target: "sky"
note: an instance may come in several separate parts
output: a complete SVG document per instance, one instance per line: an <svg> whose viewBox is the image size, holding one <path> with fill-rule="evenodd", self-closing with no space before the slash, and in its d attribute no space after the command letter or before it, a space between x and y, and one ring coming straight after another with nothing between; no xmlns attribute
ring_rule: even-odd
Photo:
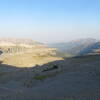
<svg viewBox="0 0 100 100"><path fill-rule="evenodd" d="M83 38L93 38L100 39L100 0L0 0L0 37L4 37L21 38L30 38L37 41L46 43L61 42L65 42L76 39Z"/></svg>

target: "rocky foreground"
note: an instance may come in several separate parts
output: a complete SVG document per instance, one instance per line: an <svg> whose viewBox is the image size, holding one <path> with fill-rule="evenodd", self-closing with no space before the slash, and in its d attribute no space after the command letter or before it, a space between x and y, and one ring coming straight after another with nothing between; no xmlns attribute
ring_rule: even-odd
<svg viewBox="0 0 100 100"><path fill-rule="evenodd" d="M68 58L64 60L55 61L41 66L38 65L34 67L30 68L19 68L16 66L12 66L8 65L0 64L0 100L100 100L100 57L99 55L97 56L88 56L73 58Z"/></svg>

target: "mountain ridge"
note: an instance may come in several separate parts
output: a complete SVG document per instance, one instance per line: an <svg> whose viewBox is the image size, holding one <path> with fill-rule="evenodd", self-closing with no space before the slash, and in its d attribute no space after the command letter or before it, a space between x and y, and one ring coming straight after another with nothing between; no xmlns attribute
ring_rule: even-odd
<svg viewBox="0 0 100 100"><path fill-rule="evenodd" d="M85 39L81 39L75 40L65 43L60 43L52 44L48 44L49 47L53 47L58 49L57 50L64 53L69 54L73 56L75 56L79 55L80 52L87 48L95 43L99 42L100 41L95 39L89 38Z"/></svg>

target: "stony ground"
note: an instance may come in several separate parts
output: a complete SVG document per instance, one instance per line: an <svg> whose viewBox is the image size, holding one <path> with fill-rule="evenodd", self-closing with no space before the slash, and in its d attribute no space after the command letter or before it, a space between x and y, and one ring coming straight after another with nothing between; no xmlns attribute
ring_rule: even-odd
<svg viewBox="0 0 100 100"><path fill-rule="evenodd" d="M37 64L40 65L50 62L58 60L61 60L63 58L59 57L55 57L48 54L40 55L33 52L29 52L31 53L23 53L19 54L21 53L15 54L5 54L0 56L0 59L4 65L5 64L19 67L31 67L37 65Z"/></svg>
<svg viewBox="0 0 100 100"><path fill-rule="evenodd" d="M18 68L14 66L7 65L1 64L0 67L0 100L100 100L100 56L86 56L88 57L69 58L68 60L68 58L64 60L56 61L46 64L45 64L42 66L37 66L30 68Z"/></svg>

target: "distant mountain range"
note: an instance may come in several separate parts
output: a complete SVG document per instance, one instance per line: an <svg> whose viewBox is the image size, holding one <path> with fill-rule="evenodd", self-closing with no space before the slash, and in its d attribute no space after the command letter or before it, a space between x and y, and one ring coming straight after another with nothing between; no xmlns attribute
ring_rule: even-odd
<svg viewBox="0 0 100 100"><path fill-rule="evenodd" d="M45 45L45 44L35 41L31 39L24 39L10 38L0 38L0 54L4 53L5 55L5 53L10 54L21 53L34 52L35 55L48 55L46 56L51 55L53 56L54 54L55 56L56 50L55 48L50 48Z"/></svg>
<svg viewBox="0 0 100 100"><path fill-rule="evenodd" d="M12 46L24 44L25 45L32 45L30 46L37 45L44 45L42 43L35 41L31 39L26 39L12 38L0 38L0 46L3 45L4 46L8 46L6 45L10 46L11 45Z"/></svg>
<svg viewBox="0 0 100 100"><path fill-rule="evenodd" d="M68 56L70 55L73 56L78 56L92 54L98 54L100 52L99 48L100 50L100 42L99 41L95 39L88 38L86 39L80 39L65 43L60 43L48 44L49 47L57 48L58 51L63 53L66 54L65 56L69 55Z"/></svg>
<svg viewBox="0 0 100 100"><path fill-rule="evenodd" d="M79 55L96 55L100 54L100 42L95 42L97 43L92 43L94 44L90 45L86 48L80 51Z"/></svg>
<svg viewBox="0 0 100 100"><path fill-rule="evenodd" d="M36 49L40 50L39 51L39 53L42 49L44 53L45 51L45 50L49 52L55 52L56 55L54 56L65 57L76 56L89 55L93 55L100 54L100 41L95 39L90 38L84 39L79 39L64 43L54 43L45 45L45 44L35 41L31 39L22 39L6 38L0 38L0 49L3 49L5 52L22 51L20 52L24 51L30 51L28 50L32 51ZM26 49L27 47L27 50ZM12 50L9 50L10 49Z"/></svg>

